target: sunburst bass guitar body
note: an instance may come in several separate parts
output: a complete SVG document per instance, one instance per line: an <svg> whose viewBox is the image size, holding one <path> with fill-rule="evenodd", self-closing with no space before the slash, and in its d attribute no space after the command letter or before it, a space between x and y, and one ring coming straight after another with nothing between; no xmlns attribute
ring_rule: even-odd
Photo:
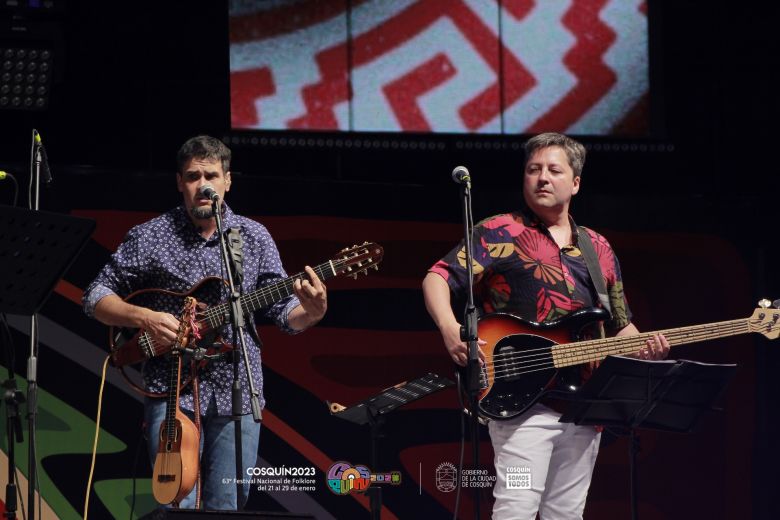
<svg viewBox="0 0 780 520"><path fill-rule="evenodd" d="M780 310L770 307L769 300L762 300L751 316L747 318L649 332L633 335L578 341L580 332L588 325L608 318L607 312L601 309L581 309L555 321L543 323L530 322L510 314L497 313L486 315L479 320L479 337L488 343L482 347L486 360L480 374L482 388L478 396L480 415L493 419L504 420L516 417L526 411L543 397L553 392L565 398L579 389L581 364L599 361L610 355L627 355L637 353L654 334L664 334L671 347L719 338L757 332L772 340L780 336Z"/></svg>
<svg viewBox="0 0 780 520"><path fill-rule="evenodd" d="M482 368L482 389L479 395L480 414L491 419L506 420L522 414L546 394L550 392L575 393L580 387L579 367L557 368L553 362L552 352L555 346L568 343L579 338L580 332L591 323L608 318L608 314L603 309L585 309L577 311L559 320L541 323L527 321L508 313L496 313L483 316L479 322L479 337L488 343L482 349L487 360Z"/></svg>

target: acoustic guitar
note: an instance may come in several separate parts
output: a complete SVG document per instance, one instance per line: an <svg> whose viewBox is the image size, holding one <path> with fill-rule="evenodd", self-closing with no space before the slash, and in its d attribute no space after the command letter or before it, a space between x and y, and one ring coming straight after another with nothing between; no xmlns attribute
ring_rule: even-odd
<svg viewBox="0 0 780 520"><path fill-rule="evenodd" d="M195 346L212 347L219 344L223 350L230 348L219 338L219 330L229 321L229 302L212 302L207 295L219 293L224 281L217 277L208 277L195 284L188 292L180 293L159 289L146 289L134 292L124 300L129 303L155 310L162 295L180 301L193 296L201 305L212 305L197 310L196 323L203 337ZM123 366L139 363L171 351L171 345L158 345L144 329L110 327L111 363L120 370L127 381L137 392L150 397L164 397L166 394L152 393L138 387L124 372ZM366 242L361 245L343 249L331 259L313 268L319 278L323 281L339 275L346 275L356 279L360 273L367 274L369 269L377 270L385 252L379 244ZM240 303L247 314L266 308L293 294L293 284L297 279L308 280L306 273L299 273L241 296Z"/></svg>

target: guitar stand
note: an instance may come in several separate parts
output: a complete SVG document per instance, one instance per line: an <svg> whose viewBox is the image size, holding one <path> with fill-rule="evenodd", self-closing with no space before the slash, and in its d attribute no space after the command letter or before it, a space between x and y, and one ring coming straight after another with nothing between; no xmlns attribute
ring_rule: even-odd
<svg viewBox="0 0 780 520"><path fill-rule="evenodd" d="M438 391L454 385L452 381L432 373L427 375L389 387L378 394L350 407L345 407L337 403L326 402L331 415L359 425L370 424L370 451L369 464L373 470L377 470L379 462L378 451L379 439L383 436L381 431L385 421L385 416L397 408ZM382 503L381 486L369 486L366 492L369 496L371 513L370 518L374 520L380 520Z"/></svg>
<svg viewBox="0 0 780 520"><path fill-rule="evenodd" d="M700 417L706 411L721 409L712 406L723 392L724 388L735 372L736 364L709 364L684 360L647 361L624 357L609 356L578 393L571 397L572 403L559 421L583 425L611 426L629 430L630 498L632 519L637 520L638 476L636 466L636 456L640 448L636 431L640 428L682 433L690 433L695 427Z"/></svg>
<svg viewBox="0 0 780 520"><path fill-rule="evenodd" d="M6 406L6 434L8 457L8 464L7 481L5 497L5 517L10 519L16 518L15 514L17 509L17 490L15 482L16 463L15 460L15 443L23 443L22 426L19 411L19 405L25 402L25 398L21 391L17 389L15 378L10 378L3 382L4 395L3 400ZM9 373L14 369L9 365ZM13 348L9 343L8 348Z"/></svg>

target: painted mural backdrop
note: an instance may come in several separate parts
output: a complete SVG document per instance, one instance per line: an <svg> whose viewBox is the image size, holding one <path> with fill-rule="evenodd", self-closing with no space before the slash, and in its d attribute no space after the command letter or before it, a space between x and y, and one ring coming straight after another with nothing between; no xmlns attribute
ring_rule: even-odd
<svg viewBox="0 0 780 520"><path fill-rule="evenodd" d="M461 413L455 391L449 388L394 411L383 426L376 468L369 465L370 430L330 415L326 400L352 406L388 387L432 372L452 379L453 373L439 337L424 309L420 284L426 270L460 238L459 224L390 218L394 208L387 206L388 217L273 214L260 214L251 195L263 189L263 183L242 177L242 193L232 193L235 210L263 222L275 238L288 273L298 273L304 265L322 263L344 247L372 240L386 249L379 271L355 280L341 277L328 281L329 311L322 323L304 334L289 336L262 322L266 404L257 468L306 468L314 482L302 489L267 486L251 493L249 509L309 512L322 519L367 518L369 502L362 492L334 492L328 477L352 470L399 476L401 481L383 486L383 518L451 518L455 500L452 467L458 464ZM41 389L38 445L44 518L81 519L97 409L101 370L108 351L107 328L86 317L80 307L81 293L132 226L160 213L178 201L173 191L139 204L143 209L114 209L101 198L60 198L75 207L68 212L97 220L97 231L40 313L39 383ZM751 439L755 405L755 346L765 339L745 336L678 348L677 357L713 362L736 362L741 366L724 399L725 413L706 415L701 431L688 435L643 433L639 464L642 488L639 512L647 519L733 518L750 516ZM715 236L642 232L623 233L600 229L611 241L621 260L627 293L640 329L646 330L745 317L753 312L749 273L735 247ZM114 368L108 368L90 518L136 518L155 507L150 490L151 467L141 438L142 402ZM585 518L628 517L628 472L626 440L610 437L600 453ZM16 369L22 389L27 347L27 319L11 315L10 320L16 352ZM89 180L95 193L109 193L118 186L113 176L94 177ZM24 495L27 471L25 446L17 446L17 461ZM492 473L490 446L483 430L482 463ZM469 492L462 497L460 518L471 518L472 498ZM125 178L123 190L140 189L146 181ZM485 518L492 503L488 486L483 491Z"/></svg>

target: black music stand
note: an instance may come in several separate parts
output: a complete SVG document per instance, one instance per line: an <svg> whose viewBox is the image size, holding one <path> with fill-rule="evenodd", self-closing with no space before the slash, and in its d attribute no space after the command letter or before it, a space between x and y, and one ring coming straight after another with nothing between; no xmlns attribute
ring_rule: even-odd
<svg viewBox="0 0 780 520"><path fill-rule="evenodd" d="M81 251L94 230L96 224L94 220L67 215L0 205L0 263L3 267L0 271L0 312L29 316L37 313L44 304L56 285Z"/></svg>
<svg viewBox="0 0 780 520"><path fill-rule="evenodd" d="M369 424L371 428L370 443L370 463L372 470L376 470L378 466L378 443L385 415L402 406L438 391L453 386L454 382L448 379L429 372L424 376L390 387L375 395L353 406L345 408L336 403L326 402L332 415L359 425ZM370 486L366 491L370 498L371 520L380 520L382 499L380 486Z"/></svg>
<svg viewBox="0 0 780 520"><path fill-rule="evenodd" d="M59 214L0 205L0 309L0 313L32 316L40 310L57 284L83 248L95 228L95 221L63 214ZM8 366L9 379L3 383L8 417L9 487L13 486L14 458L14 436L21 442L21 426L19 422L18 405L23 399L17 389L12 366ZM34 487L36 482L34 445L37 404L36 358L28 361L28 394L27 401L30 440L29 485ZM13 511L7 507L6 518L15 518L16 494L7 488L7 501L12 496ZM36 331L30 330L31 337L36 336ZM8 348L14 350L9 338ZM14 357L10 355L6 358L10 360Z"/></svg>
<svg viewBox="0 0 780 520"><path fill-rule="evenodd" d="M630 488L632 519L637 520L637 489L636 456L639 450L635 429L639 428L682 433L692 432L703 412L720 409L713 406L736 371L736 364L709 364L685 360L648 361L611 355L601 365L578 393L571 398L573 402L561 418L559 422L572 422L579 425L597 425L618 427L628 429L630 437Z"/></svg>

